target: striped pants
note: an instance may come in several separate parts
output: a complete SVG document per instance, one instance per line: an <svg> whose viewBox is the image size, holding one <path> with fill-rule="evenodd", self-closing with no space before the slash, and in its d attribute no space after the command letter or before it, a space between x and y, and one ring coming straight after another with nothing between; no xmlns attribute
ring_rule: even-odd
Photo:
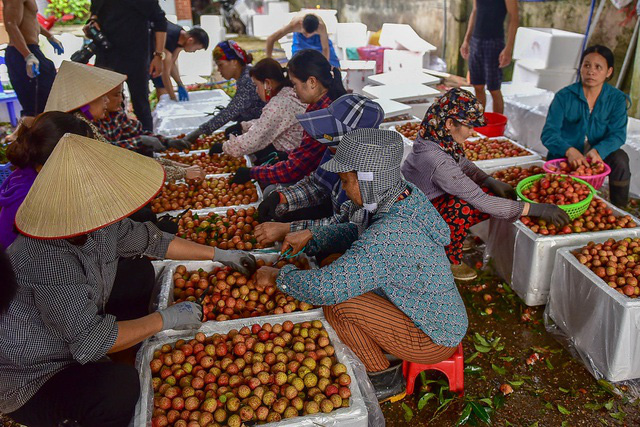
<svg viewBox="0 0 640 427"><path fill-rule="evenodd" d="M369 292L336 305L323 307L324 315L339 337L359 358L364 364L368 372L376 372L388 368L390 363L384 355L385 352L404 360L417 363L432 364L437 363L450 357L455 351L457 347L447 347L436 344L421 330L415 325L411 319L387 299L372 292Z"/></svg>

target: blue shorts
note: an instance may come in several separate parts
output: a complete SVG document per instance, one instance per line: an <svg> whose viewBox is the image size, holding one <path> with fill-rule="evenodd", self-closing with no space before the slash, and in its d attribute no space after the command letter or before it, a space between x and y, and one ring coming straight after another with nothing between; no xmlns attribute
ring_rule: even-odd
<svg viewBox="0 0 640 427"><path fill-rule="evenodd" d="M156 89L164 88L164 86L161 75L157 77L151 79Z"/></svg>
<svg viewBox="0 0 640 427"><path fill-rule="evenodd" d="M499 66L499 56L505 46L504 39L480 39L473 36L470 41L470 50L468 62L470 77L470 81L472 85L485 85L489 91L500 90L503 76L502 70Z"/></svg>

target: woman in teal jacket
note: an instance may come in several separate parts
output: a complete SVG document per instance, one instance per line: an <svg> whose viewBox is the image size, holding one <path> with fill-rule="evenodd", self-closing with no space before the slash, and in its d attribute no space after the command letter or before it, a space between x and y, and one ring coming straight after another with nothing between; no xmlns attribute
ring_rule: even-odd
<svg viewBox="0 0 640 427"><path fill-rule="evenodd" d="M627 110L630 105L629 99L624 93L605 82L612 77L614 69L614 57L610 49L599 44L588 48L583 52L580 69L580 81L564 88L557 93L550 107L541 138L544 145L548 150L548 159L567 157L572 166L588 165L587 159L603 161L612 168L609 178L610 195L612 203L622 208L628 204L630 176L629 157L621 148L625 143L627 127Z"/></svg>

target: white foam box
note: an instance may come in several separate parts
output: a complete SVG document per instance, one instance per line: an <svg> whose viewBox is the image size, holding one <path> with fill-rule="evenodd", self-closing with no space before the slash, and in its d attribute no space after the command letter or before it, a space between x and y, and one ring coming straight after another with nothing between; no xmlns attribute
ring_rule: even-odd
<svg viewBox="0 0 640 427"><path fill-rule="evenodd" d="M425 52L417 52L406 50L398 50L386 49L383 54L383 72L388 73L388 72L401 71L418 72L422 70L424 60Z"/></svg>
<svg viewBox="0 0 640 427"><path fill-rule="evenodd" d="M312 415L301 416L263 425L270 427L297 427L330 426L353 427L367 427L369 413L361 389L370 390L372 386L361 384L369 381L361 363L353 353L339 338L324 317L321 310L234 320L223 322L207 322L197 330L181 331L171 330L145 340L137 354L136 367L140 374L141 391L139 400L136 407L132 426L137 427L144 427L151 426L151 419L153 407L153 391L149 366L154 352L164 344L172 344L181 339L189 340L194 337L197 332L202 332L209 336L217 333L225 334L234 329L239 330L245 326L281 323L288 320L296 323L315 320L321 320L329 335L330 340L335 349L335 355L338 361L346 366L352 381L350 386L351 394L349 407L335 410L328 414L321 413Z"/></svg>
<svg viewBox="0 0 640 427"><path fill-rule="evenodd" d="M351 90L355 93L359 94L363 94L363 89L366 84L367 78L375 73L376 65L376 61L352 60L341 60L340 62L342 71L346 73L346 77L343 82L347 90Z"/></svg>
<svg viewBox="0 0 640 427"><path fill-rule="evenodd" d="M556 253L560 248L578 245L585 245L590 241L603 242L610 238L617 239L640 236L640 227L628 229L619 229L550 236L546 236L535 233L519 220L513 223L492 218L489 225L490 229L485 251L485 259L492 257L496 273L508 282L519 297L529 306L537 306L546 304L551 286L551 279L554 266ZM616 216L629 214L607 203ZM640 224L640 219L632 217L636 223Z"/></svg>
<svg viewBox="0 0 640 427"><path fill-rule="evenodd" d="M289 14L290 10L290 6L289 2L285 1L270 1L266 3L266 11L267 15Z"/></svg>
<svg viewBox="0 0 640 427"><path fill-rule="evenodd" d="M554 92L554 93L576 81L577 69L539 69L534 62L530 62L527 58L515 62L512 82L518 84L528 84Z"/></svg>
<svg viewBox="0 0 640 427"><path fill-rule="evenodd" d="M367 79L370 83L380 85L385 85L402 83L406 82L417 83L425 85L434 85L440 83L441 79L439 78L423 72L420 68L419 70L409 71L395 71L373 75L368 77Z"/></svg>
<svg viewBox="0 0 640 427"><path fill-rule="evenodd" d="M387 119L394 117L403 115L408 113L412 110L410 106L393 100L381 98L378 98L374 101L379 104L384 112L384 118Z"/></svg>
<svg viewBox="0 0 640 427"><path fill-rule="evenodd" d="M345 48L366 46L368 43L368 36L366 24L353 22L354 23L338 23L336 29L336 47Z"/></svg>
<svg viewBox="0 0 640 427"><path fill-rule="evenodd" d="M422 53L435 51L436 47L420 37L410 25L404 24L384 23L382 27L379 40L379 44L394 49L400 49Z"/></svg>
<svg viewBox="0 0 640 427"><path fill-rule="evenodd" d="M432 99L441 94L437 89L417 83L401 83L399 84L376 86L368 85L363 88L363 93L368 96L374 99L380 98L389 99L401 102L404 101L410 101L426 99Z"/></svg>
<svg viewBox="0 0 640 427"><path fill-rule="evenodd" d="M574 69L578 67L584 35L557 29L549 28L535 28L519 27L517 31L515 40L513 58L517 60L525 59L531 62L534 68L539 69Z"/></svg>
<svg viewBox="0 0 640 427"><path fill-rule="evenodd" d="M640 379L640 299L632 299L611 288L591 270L579 263L572 253L585 245L581 245L559 249L555 257L555 266L551 280L551 287L548 306L545 313L569 339L590 372L598 379L603 377L612 382Z"/></svg>

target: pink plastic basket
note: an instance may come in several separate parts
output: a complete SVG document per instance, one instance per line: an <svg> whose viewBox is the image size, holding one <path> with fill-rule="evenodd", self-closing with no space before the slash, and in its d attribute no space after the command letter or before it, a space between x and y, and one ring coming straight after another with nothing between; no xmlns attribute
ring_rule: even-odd
<svg viewBox="0 0 640 427"><path fill-rule="evenodd" d="M597 175L586 176L570 175L583 180L587 182L593 186L597 190L602 187L605 179L611 172L611 168L605 163L605 172ZM549 169L549 166L555 166L564 161L566 162L568 160L565 158L560 158L558 159L550 160L544 163L543 168L545 172L549 173L560 174L560 172Z"/></svg>

